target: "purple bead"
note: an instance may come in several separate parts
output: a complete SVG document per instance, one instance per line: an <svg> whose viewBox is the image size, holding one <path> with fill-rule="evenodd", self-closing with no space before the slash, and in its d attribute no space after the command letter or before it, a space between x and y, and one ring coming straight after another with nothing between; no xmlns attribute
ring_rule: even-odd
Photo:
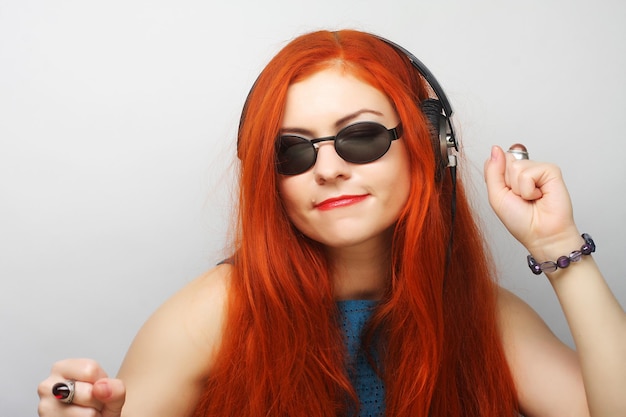
<svg viewBox="0 0 626 417"><path fill-rule="evenodd" d="M541 270L544 272L553 272L557 270L558 268L557 263L556 263L552 261L547 261L540 264Z"/></svg>
<svg viewBox="0 0 626 417"><path fill-rule="evenodd" d="M589 245L590 248L592 253L595 252L596 248L595 242L593 240L589 234L583 232L582 237L587 245Z"/></svg>
<svg viewBox="0 0 626 417"><path fill-rule="evenodd" d="M587 243L585 243L581 248L581 250L582 254L586 255L590 255L592 252L592 246Z"/></svg>
<svg viewBox="0 0 626 417"><path fill-rule="evenodd" d="M556 263L559 268L565 268L569 266L570 262L570 261L569 257L565 256L562 256L557 259Z"/></svg>
<svg viewBox="0 0 626 417"><path fill-rule="evenodd" d="M542 273L542 269L541 268L536 261L531 255L527 255L527 262L529 267L533 273L533 274L538 275Z"/></svg>
<svg viewBox="0 0 626 417"><path fill-rule="evenodd" d="M582 252L580 251L572 251L574 252L570 253L569 258L571 262L577 262L581 260L582 256Z"/></svg>

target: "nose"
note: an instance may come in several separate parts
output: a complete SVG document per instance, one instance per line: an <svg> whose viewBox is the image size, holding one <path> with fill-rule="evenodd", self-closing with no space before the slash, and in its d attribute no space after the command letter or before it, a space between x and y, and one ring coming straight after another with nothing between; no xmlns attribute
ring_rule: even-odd
<svg viewBox="0 0 626 417"><path fill-rule="evenodd" d="M313 168L315 177L318 184L335 181L338 179L345 179L349 178L351 170L350 164L338 155L334 147L334 141L326 141L317 144L317 157L316 162Z"/></svg>

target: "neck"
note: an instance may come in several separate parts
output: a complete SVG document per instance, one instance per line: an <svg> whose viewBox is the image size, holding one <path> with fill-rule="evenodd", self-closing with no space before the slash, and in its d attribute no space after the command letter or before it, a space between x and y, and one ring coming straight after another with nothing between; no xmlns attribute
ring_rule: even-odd
<svg viewBox="0 0 626 417"><path fill-rule="evenodd" d="M382 298L388 285L390 266L390 245L375 245L371 247L363 247L337 248L329 249L329 257L331 264L331 275L334 282L335 296L337 300L360 299L367 299L376 300Z"/></svg>

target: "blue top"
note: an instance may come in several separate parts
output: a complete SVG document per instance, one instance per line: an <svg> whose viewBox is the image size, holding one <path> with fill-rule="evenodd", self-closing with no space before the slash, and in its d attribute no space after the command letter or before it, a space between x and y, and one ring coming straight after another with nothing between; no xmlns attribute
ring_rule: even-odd
<svg viewBox="0 0 626 417"><path fill-rule="evenodd" d="M378 302L369 300L347 300L337 302L342 321L342 327L349 356L349 376L358 396L360 403L359 417L383 417L385 412L385 394L383 382L376 374L369 362L366 355L361 348L361 333L372 314Z"/></svg>

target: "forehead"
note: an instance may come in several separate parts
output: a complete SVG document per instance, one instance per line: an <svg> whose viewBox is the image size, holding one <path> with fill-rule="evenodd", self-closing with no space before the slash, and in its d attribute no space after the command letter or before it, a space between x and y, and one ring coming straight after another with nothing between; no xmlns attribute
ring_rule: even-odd
<svg viewBox="0 0 626 417"><path fill-rule="evenodd" d="M291 85L288 89L283 120L283 126L305 126L312 123L338 120L348 114L355 113L364 108L374 110L385 116L391 116L395 113L389 99L378 89L356 77L341 67L334 66L315 73L308 77Z"/></svg>

